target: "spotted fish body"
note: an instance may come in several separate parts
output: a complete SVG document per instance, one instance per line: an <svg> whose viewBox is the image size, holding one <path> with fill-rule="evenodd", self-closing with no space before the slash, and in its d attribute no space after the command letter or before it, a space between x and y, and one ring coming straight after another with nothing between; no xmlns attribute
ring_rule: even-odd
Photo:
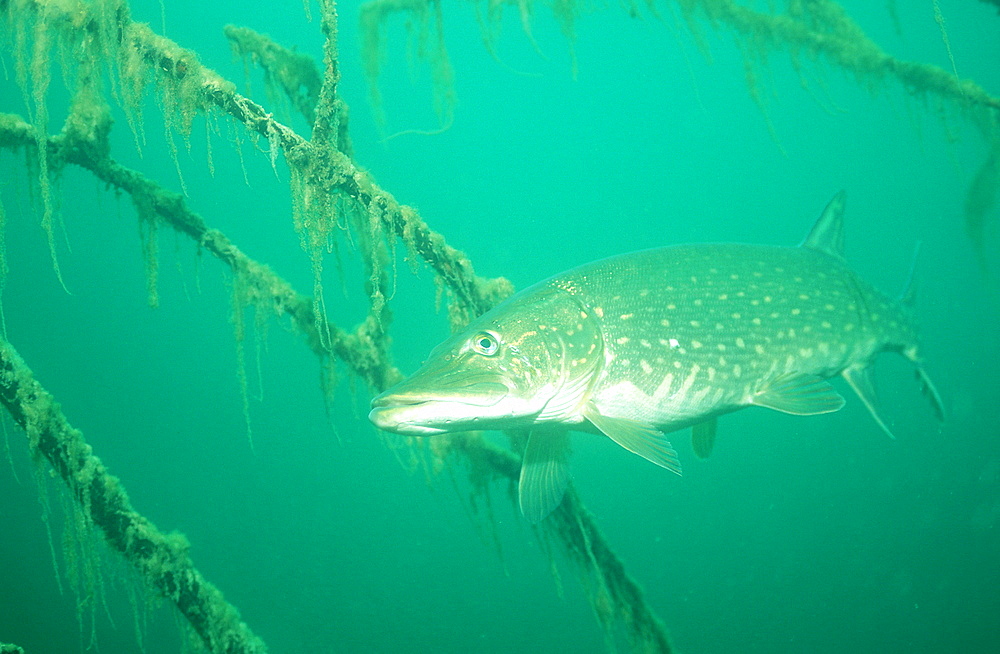
<svg viewBox="0 0 1000 654"><path fill-rule="evenodd" d="M381 428L402 433L429 434L480 428L530 430L522 465L519 494L522 511L530 521L539 521L560 503L568 478L565 464L566 434L569 430L600 432L629 450L679 474L680 464L664 433L693 425L694 451L703 458L713 450L717 416L749 406L760 406L802 416L837 411L845 401L825 379L842 374L882 426L869 370L874 358L883 351L897 351L912 361L939 418L943 417L941 401L920 363L915 332L907 303L890 300L853 272L842 258L843 192L831 202L803 244L795 248L737 244L691 244L651 249L594 262L544 281L513 296L438 347L418 373L373 400L372 421Z"/></svg>

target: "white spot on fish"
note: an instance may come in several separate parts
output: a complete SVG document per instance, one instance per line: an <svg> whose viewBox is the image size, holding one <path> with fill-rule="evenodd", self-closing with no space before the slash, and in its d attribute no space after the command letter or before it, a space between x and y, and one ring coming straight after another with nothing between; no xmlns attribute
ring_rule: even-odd
<svg viewBox="0 0 1000 654"><path fill-rule="evenodd" d="M723 293L718 296L718 299L724 301L728 299L728 294Z"/></svg>
<svg viewBox="0 0 1000 654"><path fill-rule="evenodd" d="M751 320L751 322L755 325L761 325L761 319L758 317L756 317Z"/></svg>
<svg viewBox="0 0 1000 654"><path fill-rule="evenodd" d="M649 341L644 339L640 339L640 345L643 347L650 348L651 346L650 342Z"/></svg>
<svg viewBox="0 0 1000 654"><path fill-rule="evenodd" d="M733 319L738 320L740 320L742 316L739 312L731 314Z"/></svg>
<svg viewBox="0 0 1000 654"><path fill-rule="evenodd" d="M809 300L810 298L811 297L807 294L804 293L800 294L799 293L798 298L801 300Z"/></svg>
<svg viewBox="0 0 1000 654"><path fill-rule="evenodd" d="M741 366L739 364L735 364L733 367L732 372L733 376L737 378L741 376L742 372Z"/></svg>
<svg viewBox="0 0 1000 654"><path fill-rule="evenodd" d="M660 322L661 326L665 327L669 327L670 325L670 321L666 319L661 319Z"/></svg>
<svg viewBox="0 0 1000 654"><path fill-rule="evenodd" d="M701 299L695 299L692 303L696 306L702 306L703 304L703 300Z"/></svg>
<svg viewBox="0 0 1000 654"><path fill-rule="evenodd" d="M634 313L628 313L624 314L621 314L620 317L621 320L626 320L630 319L634 317Z"/></svg>
<svg viewBox="0 0 1000 654"><path fill-rule="evenodd" d="M855 325L852 323L848 323L844 325L844 331L852 331L855 329Z"/></svg>
<svg viewBox="0 0 1000 654"><path fill-rule="evenodd" d="M679 341L675 338L670 338L668 342L669 342L669 346L672 348L678 348L680 344L679 345Z"/></svg>
<svg viewBox="0 0 1000 654"><path fill-rule="evenodd" d="M701 369L699 365L696 364L692 366L691 372L682 384L677 394L683 395L690 389L697 377L697 376Z"/></svg>
<svg viewBox="0 0 1000 654"><path fill-rule="evenodd" d="M689 321L691 326L696 328L701 326L701 322L696 320Z"/></svg>
<svg viewBox="0 0 1000 654"><path fill-rule="evenodd" d="M766 352L763 346L759 344L758 344L756 345L755 346L755 352L758 354L762 355Z"/></svg>
<svg viewBox="0 0 1000 654"><path fill-rule="evenodd" d="M604 315L603 308L599 307L593 307L593 310L596 316L602 319Z"/></svg>
<svg viewBox="0 0 1000 654"><path fill-rule="evenodd" d="M738 336L735 340L737 347L741 348L745 348L746 345L744 339Z"/></svg>
<svg viewBox="0 0 1000 654"><path fill-rule="evenodd" d="M712 390L711 386L704 385L702 388L695 392L691 399L693 404L699 405L703 403L706 397Z"/></svg>
<svg viewBox="0 0 1000 654"><path fill-rule="evenodd" d="M630 339L627 337L623 336L616 339L616 343L620 345L624 345L628 343Z"/></svg>
<svg viewBox="0 0 1000 654"><path fill-rule="evenodd" d="M691 342L691 346L696 349L700 349L703 345L700 341L692 340Z"/></svg>
<svg viewBox="0 0 1000 654"><path fill-rule="evenodd" d="M661 382L654 392L653 397L654 400L661 400L669 396L674 377L673 373L668 373Z"/></svg>
<svg viewBox="0 0 1000 654"><path fill-rule="evenodd" d="M669 310L674 310L676 309L676 305L672 303L669 303L666 308Z"/></svg>
<svg viewBox="0 0 1000 654"><path fill-rule="evenodd" d="M797 315L801 314L801 309L797 308L793 308L791 311L792 316L793 315Z"/></svg>
<svg viewBox="0 0 1000 654"><path fill-rule="evenodd" d="M726 345L722 343L718 343L717 345L717 349L724 352L726 349Z"/></svg>
<svg viewBox="0 0 1000 654"><path fill-rule="evenodd" d="M813 353L813 348L800 348L799 353L803 358L808 358L812 357Z"/></svg>
<svg viewBox="0 0 1000 654"><path fill-rule="evenodd" d="M643 359L639 363L640 367L644 373L648 375L652 372L653 368L647 361Z"/></svg>

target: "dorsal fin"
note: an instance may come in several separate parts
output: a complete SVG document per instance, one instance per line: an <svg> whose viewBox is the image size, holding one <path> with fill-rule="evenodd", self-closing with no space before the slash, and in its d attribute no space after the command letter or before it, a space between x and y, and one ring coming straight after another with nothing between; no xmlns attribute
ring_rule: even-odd
<svg viewBox="0 0 1000 654"><path fill-rule="evenodd" d="M807 237L801 245L805 247L817 250L843 259L843 216L846 200L846 192L842 189L831 200L815 224Z"/></svg>

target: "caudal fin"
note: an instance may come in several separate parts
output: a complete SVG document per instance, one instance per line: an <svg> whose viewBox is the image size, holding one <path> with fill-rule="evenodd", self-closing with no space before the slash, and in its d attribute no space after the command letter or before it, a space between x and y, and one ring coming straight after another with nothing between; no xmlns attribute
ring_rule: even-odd
<svg viewBox="0 0 1000 654"><path fill-rule="evenodd" d="M881 410L870 366L857 365L845 369L841 374L862 401L874 419L883 431L891 438L896 438L881 415ZM916 378L920 382L923 395L929 400L936 417L942 423L945 419L945 412L942 400L936 388L924 369L921 362L914 349L901 352L914 365Z"/></svg>
<svg viewBox="0 0 1000 654"><path fill-rule="evenodd" d="M903 355L912 362L915 368L915 376L921 385L921 390L923 394L930 402L938 420L942 422L946 419L946 415L943 402L940 395L924 368L920 360L913 351L906 351Z"/></svg>

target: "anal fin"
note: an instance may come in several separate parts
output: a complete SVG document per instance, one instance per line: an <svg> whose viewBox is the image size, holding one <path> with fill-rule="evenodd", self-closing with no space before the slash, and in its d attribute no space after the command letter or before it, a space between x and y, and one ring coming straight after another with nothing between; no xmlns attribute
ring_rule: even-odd
<svg viewBox="0 0 1000 654"><path fill-rule="evenodd" d="M751 396L750 404L760 406L795 415L815 415L837 411L845 404L844 398L834 389L830 383L817 376L803 373L791 372L779 376L771 381L768 385Z"/></svg>
<svg viewBox="0 0 1000 654"><path fill-rule="evenodd" d="M846 368L841 374L852 388L867 408L874 419L880 427L890 438L895 439L894 435L880 415L878 398L870 367L862 365L857 365Z"/></svg>
<svg viewBox="0 0 1000 654"><path fill-rule="evenodd" d="M568 484L569 476L566 462L568 446L568 432L564 431L546 432L529 433L521 467L518 491L521 512L530 523L534 524L539 522L552 512L561 502Z"/></svg>
<svg viewBox="0 0 1000 654"><path fill-rule="evenodd" d="M717 418L711 418L711 419L694 425L692 429L692 444L694 452L700 459L705 459L709 457L714 447L717 428Z"/></svg>

